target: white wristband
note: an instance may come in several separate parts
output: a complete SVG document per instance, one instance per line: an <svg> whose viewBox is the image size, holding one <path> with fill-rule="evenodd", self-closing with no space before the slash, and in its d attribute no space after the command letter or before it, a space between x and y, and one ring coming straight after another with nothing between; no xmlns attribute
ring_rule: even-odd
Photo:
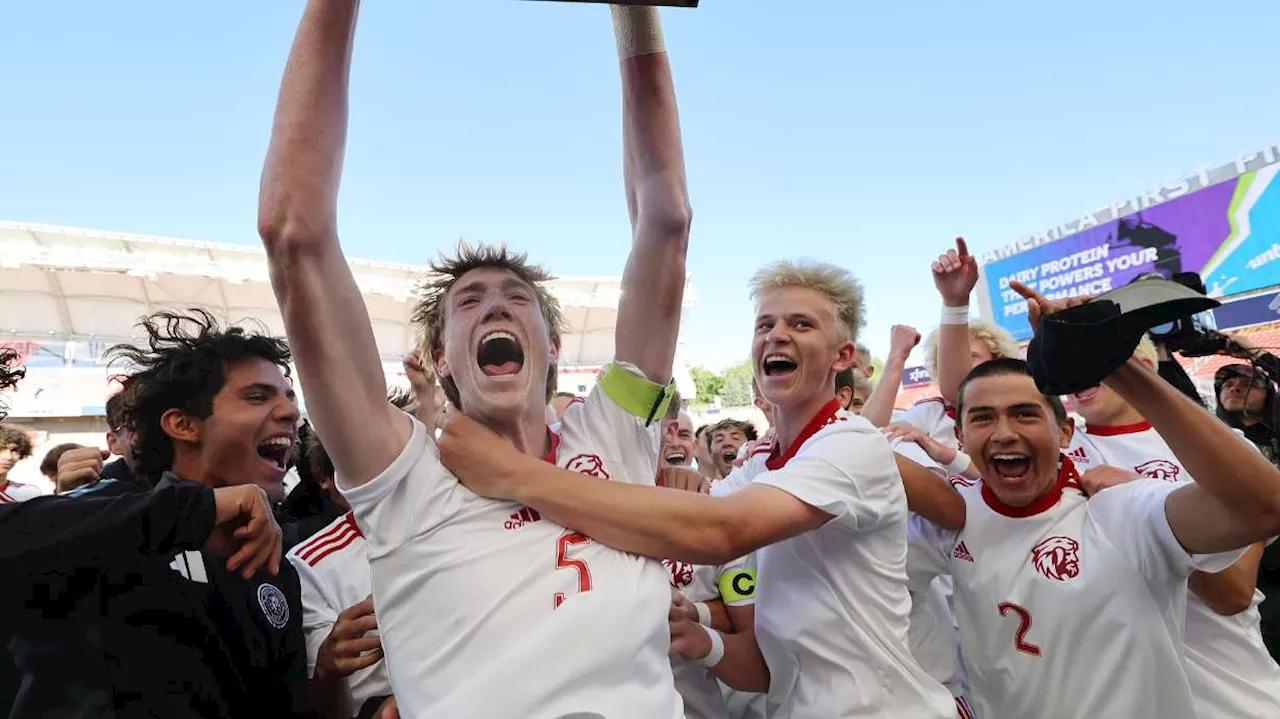
<svg viewBox="0 0 1280 719"><path fill-rule="evenodd" d="M643 6L611 6L612 16L619 59L623 60L641 55L655 54L665 52L665 46L658 12L655 7Z"/></svg>
<svg viewBox="0 0 1280 719"><path fill-rule="evenodd" d="M943 325L953 325L968 324L969 320L969 306L966 305L958 307L953 307L943 306L942 309L940 323Z"/></svg>
<svg viewBox="0 0 1280 719"><path fill-rule="evenodd" d="M700 665L709 668L715 667L723 658L725 651L722 637L718 631L706 626L701 626L702 630L706 632L711 642L711 648L707 655L695 661Z"/></svg>
<svg viewBox="0 0 1280 719"><path fill-rule="evenodd" d="M954 459L944 467L950 476L962 475L968 470L972 463L970 456L961 451L957 451Z"/></svg>
<svg viewBox="0 0 1280 719"><path fill-rule="evenodd" d="M710 626L712 621L711 613L706 603L702 602L695 602L694 606L698 616L698 623L704 626Z"/></svg>

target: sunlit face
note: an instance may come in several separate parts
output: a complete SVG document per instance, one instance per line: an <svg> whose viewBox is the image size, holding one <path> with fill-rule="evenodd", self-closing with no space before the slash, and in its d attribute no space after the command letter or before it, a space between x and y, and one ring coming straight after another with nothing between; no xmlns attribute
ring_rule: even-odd
<svg viewBox="0 0 1280 719"><path fill-rule="evenodd" d="M434 354L439 377L452 379L457 388L463 411L475 420L503 423L530 412L545 413L548 372L556 361L558 350L550 341L549 330L533 288L508 269L479 268L463 274L445 296L443 350Z"/></svg>
<svg viewBox="0 0 1280 719"><path fill-rule="evenodd" d="M693 464L696 453L696 446L691 419L682 412L677 419L664 421L663 426L663 438L660 456L662 467L689 467Z"/></svg>
<svg viewBox="0 0 1280 719"><path fill-rule="evenodd" d="M1243 412L1250 415L1260 415L1265 408L1267 394L1265 380L1260 378L1256 380L1249 377L1232 376L1223 383L1221 387L1219 401L1224 410L1231 412Z"/></svg>
<svg viewBox="0 0 1280 719"><path fill-rule="evenodd" d="M962 397L962 432L964 445L986 484L1002 503L1018 508L1030 504L1054 486L1058 478L1060 452L1070 441L1071 427L1069 423L1059 424L1048 401L1041 395L1030 375L1009 374L976 378L965 385Z"/></svg>
<svg viewBox="0 0 1280 719"><path fill-rule="evenodd" d="M296 441L299 415L294 390L279 368L266 359L247 358L228 363L224 385L214 397L211 415L205 418L189 418L194 427L193 442L177 441L176 453L195 453L201 477L185 477L216 486L254 484L264 489L273 503L284 499L283 481L292 448ZM180 411L172 409L166 416Z"/></svg>
<svg viewBox="0 0 1280 719"><path fill-rule="evenodd" d="M976 367L978 365L995 358L986 341L976 338L971 338L970 345L972 365Z"/></svg>
<svg viewBox="0 0 1280 719"><path fill-rule="evenodd" d="M746 434L738 428L730 427L716 430L712 435L711 459L721 476L727 476L737 458L742 446L748 441Z"/></svg>
<svg viewBox="0 0 1280 719"><path fill-rule="evenodd" d="M852 365L856 351L853 343L839 331L833 302L820 292L805 287L782 287L762 295L758 301L752 355L757 381L764 399L779 411L792 407L806 407L815 401L830 400L835 373Z"/></svg>

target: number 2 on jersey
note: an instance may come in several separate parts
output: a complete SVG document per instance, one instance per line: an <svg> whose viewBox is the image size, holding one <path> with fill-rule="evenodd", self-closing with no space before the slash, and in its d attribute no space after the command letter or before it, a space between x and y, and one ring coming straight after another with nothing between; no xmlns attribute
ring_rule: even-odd
<svg viewBox="0 0 1280 719"><path fill-rule="evenodd" d="M589 538L577 532L567 532L559 536L557 543L556 569L563 569L573 568L577 574L577 593L583 593L591 590L592 586L590 571L585 561L579 558L570 557L569 553L574 546L586 545L592 542ZM554 607L557 608L564 602L566 597L564 593L556 592L554 599Z"/></svg>
<svg viewBox="0 0 1280 719"><path fill-rule="evenodd" d="M1015 649L1036 656L1041 656L1041 650L1039 646L1026 641L1026 636L1032 625L1032 619L1028 610L1014 603L1005 602L998 605L998 609L1001 616L1006 616L1010 613L1016 614L1020 620L1020 624L1015 634Z"/></svg>

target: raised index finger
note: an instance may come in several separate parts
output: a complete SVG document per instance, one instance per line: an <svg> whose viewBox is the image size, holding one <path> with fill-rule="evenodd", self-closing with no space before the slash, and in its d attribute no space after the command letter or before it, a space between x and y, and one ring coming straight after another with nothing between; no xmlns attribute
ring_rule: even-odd
<svg viewBox="0 0 1280 719"><path fill-rule="evenodd" d="M962 258L969 256L969 254L966 241L961 237L956 237L956 250L959 256Z"/></svg>

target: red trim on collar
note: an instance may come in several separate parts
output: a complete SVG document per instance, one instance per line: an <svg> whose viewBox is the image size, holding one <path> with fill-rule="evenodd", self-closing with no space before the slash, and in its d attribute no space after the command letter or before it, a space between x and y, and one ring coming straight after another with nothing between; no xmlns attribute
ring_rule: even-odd
<svg viewBox="0 0 1280 719"><path fill-rule="evenodd" d="M788 447L786 452L779 455L780 445L775 441L769 456L766 460L766 468L772 471L784 467L806 441L821 429L826 426L837 421L840 408L838 400L833 399L821 408L816 414L805 426L792 444Z"/></svg>
<svg viewBox="0 0 1280 719"><path fill-rule="evenodd" d="M561 443L561 439L558 433L551 431L548 427L548 433L550 437L550 446L548 450L542 457L543 461L554 465L558 463L558 451Z"/></svg>
<svg viewBox="0 0 1280 719"><path fill-rule="evenodd" d="M1079 489L1079 477L1076 467L1070 458L1065 455L1060 455L1060 469L1057 481L1051 489L1028 505L1021 507L1012 507L1000 501L984 481L980 492L984 500L991 509L1001 515L1014 518L1025 518L1044 512L1057 504L1066 488Z"/></svg>
<svg viewBox="0 0 1280 719"><path fill-rule="evenodd" d="M1087 424L1085 430L1086 434L1098 436L1115 436L1143 432L1152 429L1152 425L1146 421L1125 425L1116 425L1112 426L1100 425L1096 426Z"/></svg>

